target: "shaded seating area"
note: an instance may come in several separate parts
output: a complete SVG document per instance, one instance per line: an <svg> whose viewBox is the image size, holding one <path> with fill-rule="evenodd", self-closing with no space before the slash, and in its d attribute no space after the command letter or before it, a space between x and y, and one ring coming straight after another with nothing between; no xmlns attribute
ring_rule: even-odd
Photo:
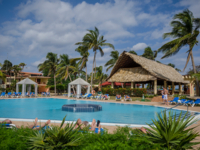
<svg viewBox="0 0 200 150"><path fill-rule="evenodd" d="M19 86L21 83L22 87L22 95L21 93L22 97L27 96L32 96L30 95L34 96L33 95L37 96L38 94L37 90L38 88L38 84L30 79L29 78L25 78L25 79L21 81L16 84L16 91L18 94L19 90ZM35 93L31 93L31 85L34 85L35 87ZM26 85L28 87L28 91L26 91Z"/></svg>
<svg viewBox="0 0 200 150"><path fill-rule="evenodd" d="M148 84L150 85L150 89L152 89L153 94L157 95L158 94L158 86L161 86L167 88L170 84L171 88L171 94L174 95L175 91L175 86L178 85L179 87L179 94L183 93L182 92L182 85L184 85L188 83L189 82L184 81L181 74L178 72L172 67L143 57L129 53L129 52L124 51L119 57L112 70L109 76L106 80L107 82L111 83L111 87L113 88L115 87L114 83L122 83L122 85L126 86L127 84L130 85L130 88L139 88L136 86L140 83L144 89L144 84Z"/></svg>

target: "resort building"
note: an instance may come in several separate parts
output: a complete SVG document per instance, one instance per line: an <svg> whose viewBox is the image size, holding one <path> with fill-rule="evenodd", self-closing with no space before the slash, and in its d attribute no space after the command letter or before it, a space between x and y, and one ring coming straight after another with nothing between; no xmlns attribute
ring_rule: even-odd
<svg viewBox="0 0 200 150"><path fill-rule="evenodd" d="M124 51L119 57L109 76L106 80L106 81L111 82L111 87L114 88L114 83L116 82L127 83L131 85L130 87L133 88L138 84L142 84L142 88L146 84L150 84L150 89L152 89L152 93L157 94L161 94L158 90L158 86L168 88L170 93L170 94L174 95L175 93L175 86L179 87L178 93L175 94L183 94L183 84L184 86L184 90L187 85L190 89L191 89L189 94L191 95L189 96L194 96L194 82L190 83L190 81L186 81L179 72L178 72L172 67L143 57L129 53L129 52Z"/></svg>
<svg viewBox="0 0 200 150"><path fill-rule="evenodd" d="M17 82L18 82L28 77L28 78L32 80L38 84L38 93L45 92L50 89L46 87L48 80L51 77L46 77L41 74L43 73L39 73L25 72L19 72L17 76L14 75L14 71L13 73L12 71L10 75L6 75L6 79L5 82L1 80L0 82L1 88L8 88L11 84L13 80L17 80ZM3 70L2 72L4 72Z"/></svg>

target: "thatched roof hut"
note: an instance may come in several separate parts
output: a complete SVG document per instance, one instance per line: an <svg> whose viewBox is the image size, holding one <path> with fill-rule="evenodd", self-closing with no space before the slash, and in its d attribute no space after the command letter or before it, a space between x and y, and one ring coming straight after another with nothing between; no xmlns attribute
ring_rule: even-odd
<svg viewBox="0 0 200 150"><path fill-rule="evenodd" d="M124 51L119 57L108 78L107 77L107 81L112 82L142 82L153 81L157 79L159 82L159 80L171 82L180 83L184 83L182 76L182 75L173 68L172 67L146 58L136 55L132 54L128 52Z"/></svg>

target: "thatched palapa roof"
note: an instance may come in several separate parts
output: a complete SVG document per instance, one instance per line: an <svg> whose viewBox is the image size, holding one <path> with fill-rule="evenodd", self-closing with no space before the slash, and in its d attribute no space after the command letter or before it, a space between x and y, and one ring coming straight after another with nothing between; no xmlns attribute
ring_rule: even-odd
<svg viewBox="0 0 200 150"><path fill-rule="evenodd" d="M112 82L142 82L146 81L155 80L155 79L168 81L173 82L179 82L184 83L182 76L182 75L173 68L170 66L160 63L157 62L143 57L129 53L125 51L119 56L119 57L116 63L111 72L109 78L108 76L107 81Z"/></svg>

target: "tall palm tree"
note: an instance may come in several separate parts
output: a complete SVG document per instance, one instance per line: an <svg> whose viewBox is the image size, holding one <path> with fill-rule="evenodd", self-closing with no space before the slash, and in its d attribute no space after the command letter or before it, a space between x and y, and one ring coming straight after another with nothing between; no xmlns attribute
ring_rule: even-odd
<svg viewBox="0 0 200 150"><path fill-rule="evenodd" d="M142 56L143 57L153 60L155 60L155 59L157 56L157 51L154 51L150 48L152 47L146 47Z"/></svg>
<svg viewBox="0 0 200 150"><path fill-rule="evenodd" d="M176 71L181 72L181 70L177 68L175 68L175 64L170 63L166 65L173 67Z"/></svg>
<svg viewBox="0 0 200 150"><path fill-rule="evenodd" d="M101 66L97 67L96 68L96 78L101 86L101 90L102 88L102 84L103 78L104 80L106 76L107 78L106 74L103 73L103 67Z"/></svg>
<svg viewBox="0 0 200 150"><path fill-rule="evenodd" d="M54 78L54 91L56 96L56 70L59 63L59 58L56 56L58 55L51 52L49 52L46 57L46 60L42 63L38 65L38 67L39 71L43 71L44 69L48 69L48 76L52 74L53 74Z"/></svg>
<svg viewBox="0 0 200 150"><path fill-rule="evenodd" d="M0 79L3 81L5 81L6 77L4 73L0 70ZM0 62L0 67L2 67L3 66Z"/></svg>
<svg viewBox="0 0 200 150"><path fill-rule="evenodd" d="M15 75L16 78L18 74L22 69L19 65L18 65L14 65L12 68L13 71Z"/></svg>
<svg viewBox="0 0 200 150"><path fill-rule="evenodd" d="M77 44L75 45L79 45L84 46L89 48L87 49L93 49L94 53L93 65L92 70L91 85L92 87L93 83L93 75L94 65L96 62L96 57L97 51L98 49L103 57L104 53L101 47L103 46L107 46L112 48L114 51L114 47L113 45L109 43L105 43L106 41L105 39L104 41L104 36L100 36L99 33L98 27L97 29L95 26L95 30L87 30L90 32L88 33L83 37L82 42L75 43ZM91 89L92 91L92 88Z"/></svg>
<svg viewBox="0 0 200 150"><path fill-rule="evenodd" d="M105 67L109 67L105 70L108 71L111 67L112 69L119 57L119 52L117 51L111 51L111 55L110 53L111 59L106 62Z"/></svg>
<svg viewBox="0 0 200 150"><path fill-rule="evenodd" d="M81 64L80 69L81 71L84 67L86 70L86 82L87 80L87 63L89 55L88 48L89 47L79 46L75 51L79 52L82 57L81 58L79 62Z"/></svg>
<svg viewBox="0 0 200 150"><path fill-rule="evenodd" d="M12 67L13 65L12 64L9 60L5 60L2 66L1 70L5 70L6 71L6 75L10 75L10 81L11 83L11 79ZM11 86L9 83L9 88Z"/></svg>
<svg viewBox="0 0 200 150"><path fill-rule="evenodd" d="M128 52L136 55L138 54L133 50L132 50Z"/></svg>
<svg viewBox="0 0 200 150"><path fill-rule="evenodd" d="M184 71L191 57L191 59L194 72L195 73L197 73L196 70L192 51L194 46L198 43L197 38L197 37L199 34L200 22L200 18L194 18L193 13L187 9L188 10L185 10L181 13L175 14L173 18L174 19L171 23L172 29L172 31L168 33L165 33L163 36L164 39L168 37L170 37L175 38L175 39L165 44L160 48L159 47L158 52L163 52L164 54L165 55L161 58L166 58L174 55L177 54L182 47L187 45L189 46L189 50L187 52L188 54L185 66L183 70ZM197 78L196 80L196 87L197 95L199 95L199 83Z"/></svg>
<svg viewBox="0 0 200 150"><path fill-rule="evenodd" d="M26 65L25 63L21 63L20 62L19 67L21 67L21 72L23 70Z"/></svg>

